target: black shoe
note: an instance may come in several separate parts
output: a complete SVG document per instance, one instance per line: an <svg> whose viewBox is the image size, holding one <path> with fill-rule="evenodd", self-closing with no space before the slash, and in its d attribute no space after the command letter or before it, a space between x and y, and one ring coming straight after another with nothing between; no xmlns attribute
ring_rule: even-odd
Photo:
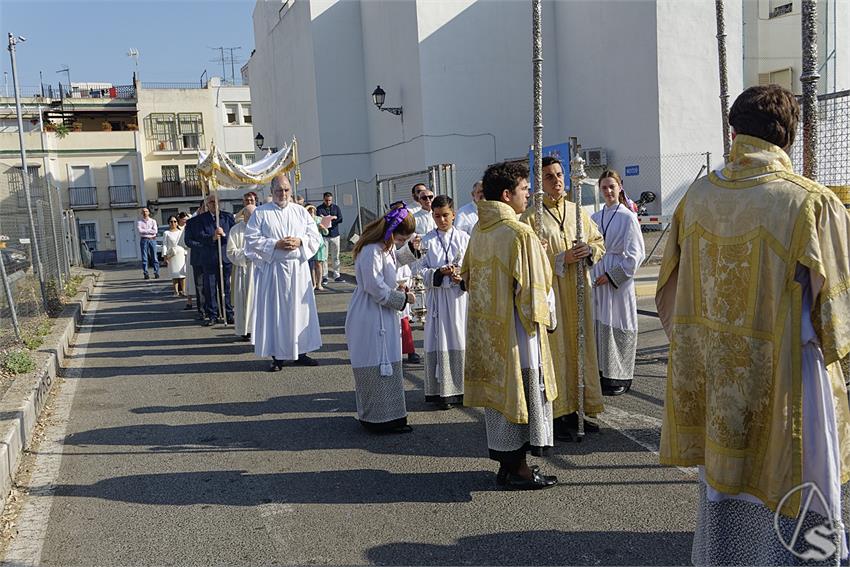
<svg viewBox="0 0 850 567"><path fill-rule="evenodd" d="M157 272L154 276L155 279L160 279L160 274L158 273Z"/></svg>
<svg viewBox="0 0 850 567"><path fill-rule="evenodd" d="M327 277L323 277L322 280L322 285L326 285L328 282L329 281Z"/></svg>
<svg viewBox="0 0 850 567"><path fill-rule="evenodd" d="M203 325L201 326L209 327L214 325L214 321L211 319L207 319L205 318L201 324Z"/></svg>
<svg viewBox="0 0 850 567"><path fill-rule="evenodd" d="M557 476L552 476L542 475L539 471L532 471L532 479L526 479L520 476L509 473L506 476L504 488L508 490L538 490L551 487L557 485Z"/></svg>
<svg viewBox="0 0 850 567"><path fill-rule="evenodd" d="M576 412L560 418L568 429L577 431L578 427L578 416ZM599 425L585 418L584 423L584 431L587 433L599 433L600 429Z"/></svg>
<svg viewBox="0 0 850 567"><path fill-rule="evenodd" d="M228 317L226 320L226 321L228 325L232 325L236 322L235 321L233 317Z"/></svg>
<svg viewBox="0 0 850 567"><path fill-rule="evenodd" d="M149 280L150 278L148 274L144 274L144 278L145 280Z"/></svg>
<svg viewBox="0 0 850 567"><path fill-rule="evenodd" d="M601 383L602 394L605 396L615 396L624 394L630 390L632 380L615 380L602 377L600 381Z"/></svg>
<svg viewBox="0 0 850 567"><path fill-rule="evenodd" d="M245 342L250 342L250 335L246 334L241 336L241 340Z"/></svg>
<svg viewBox="0 0 850 567"><path fill-rule="evenodd" d="M344 277L342 275L338 275L334 280L336 282L344 282L346 281Z"/></svg>
<svg viewBox="0 0 850 567"><path fill-rule="evenodd" d="M269 372L278 372L282 370L284 366L284 361L273 358L272 362L270 366L267 370Z"/></svg>
<svg viewBox="0 0 850 567"><path fill-rule="evenodd" d="M187 305L182 309L188 311L190 310L192 310L195 308L191 305Z"/></svg>
<svg viewBox="0 0 850 567"><path fill-rule="evenodd" d="M496 484L499 486L503 486L507 483L508 469L501 467L497 473L496 478ZM539 465L531 465L530 470L534 473L539 472Z"/></svg>
<svg viewBox="0 0 850 567"><path fill-rule="evenodd" d="M386 430L385 433L390 434L401 434L410 433L414 430L410 425L404 424L405 425L400 425L396 427Z"/></svg>
<svg viewBox="0 0 850 567"><path fill-rule="evenodd" d="M414 352L413 353L409 353L407 356L407 362L413 364L421 364L422 361L421 356Z"/></svg>
<svg viewBox="0 0 850 567"><path fill-rule="evenodd" d="M554 438L557 440L567 442L572 442L574 439L570 430L569 429L565 420L559 418L554 420Z"/></svg>
<svg viewBox="0 0 850 567"><path fill-rule="evenodd" d="M312 358L305 354L300 354L297 360L292 364L300 366L307 366L314 367L319 365L318 361Z"/></svg>

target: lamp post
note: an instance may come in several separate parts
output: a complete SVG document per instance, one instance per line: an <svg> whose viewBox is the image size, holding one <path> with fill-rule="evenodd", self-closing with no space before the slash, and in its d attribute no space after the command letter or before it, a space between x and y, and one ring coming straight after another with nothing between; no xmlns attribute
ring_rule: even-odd
<svg viewBox="0 0 850 567"><path fill-rule="evenodd" d="M403 107L384 107L386 92L378 85L372 93L372 99L374 104L379 110L389 112L394 115L399 116L403 116Z"/></svg>
<svg viewBox="0 0 850 567"><path fill-rule="evenodd" d="M22 168L22 177L31 237L31 245L33 253L34 265L39 281L44 309L48 311L49 305L46 291L44 274L40 256L33 213L25 144L23 133L22 111L20 103L19 86L17 80L16 55L16 44L27 40L22 37L16 36L9 32L8 37L8 49L10 54L17 120Z"/></svg>

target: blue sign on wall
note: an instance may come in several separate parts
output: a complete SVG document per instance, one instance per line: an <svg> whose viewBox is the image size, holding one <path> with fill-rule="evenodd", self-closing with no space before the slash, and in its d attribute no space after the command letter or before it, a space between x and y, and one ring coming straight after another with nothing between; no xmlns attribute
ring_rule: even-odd
<svg viewBox="0 0 850 567"><path fill-rule="evenodd" d="M555 157L561 161L565 179L564 181L565 189L569 190L570 184L570 179L569 175L570 169L570 151L568 142L543 147L542 157L550 156ZM534 157L532 148L529 152L529 168L530 172L529 181L532 193L534 189Z"/></svg>
<svg viewBox="0 0 850 567"><path fill-rule="evenodd" d="M639 176L639 165L628 165L626 166L625 167L625 176Z"/></svg>

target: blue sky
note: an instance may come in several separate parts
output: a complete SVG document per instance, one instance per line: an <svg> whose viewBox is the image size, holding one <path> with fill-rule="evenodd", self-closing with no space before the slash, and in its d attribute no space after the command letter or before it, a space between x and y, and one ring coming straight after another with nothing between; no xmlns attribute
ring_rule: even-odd
<svg viewBox="0 0 850 567"><path fill-rule="evenodd" d="M6 47L8 32L28 38L17 48L17 63L20 85L39 86L39 71L43 71L44 83L66 82L66 75L55 72L64 66L70 66L71 82L107 82L115 84L130 84L135 62L126 54L131 47L140 52L138 69L141 80L152 82L193 82L198 80L205 69L212 75L222 75L222 64L210 61L219 58L219 52L208 48L242 46L234 54L236 58L236 77L254 47L252 15L255 0L128 0L91 1L0 0L0 25L3 47L0 57L0 71L7 72L11 90L11 65ZM230 76L230 64L226 63L226 74Z"/></svg>

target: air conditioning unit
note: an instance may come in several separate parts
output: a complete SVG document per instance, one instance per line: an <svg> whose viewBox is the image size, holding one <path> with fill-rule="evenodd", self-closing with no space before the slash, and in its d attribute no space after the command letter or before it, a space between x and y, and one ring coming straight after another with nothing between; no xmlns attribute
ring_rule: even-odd
<svg viewBox="0 0 850 567"><path fill-rule="evenodd" d="M607 166L607 151L603 148L587 148L581 150L582 157L585 161L586 166L590 167L599 166Z"/></svg>

